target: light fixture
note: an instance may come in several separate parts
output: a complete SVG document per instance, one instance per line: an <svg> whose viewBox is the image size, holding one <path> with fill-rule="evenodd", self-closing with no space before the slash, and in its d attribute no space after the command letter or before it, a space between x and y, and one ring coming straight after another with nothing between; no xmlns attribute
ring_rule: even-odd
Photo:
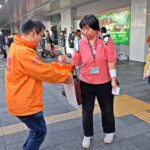
<svg viewBox="0 0 150 150"><path fill-rule="evenodd" d="M0 4L0 9L1 9L3 5Z"/></svg>

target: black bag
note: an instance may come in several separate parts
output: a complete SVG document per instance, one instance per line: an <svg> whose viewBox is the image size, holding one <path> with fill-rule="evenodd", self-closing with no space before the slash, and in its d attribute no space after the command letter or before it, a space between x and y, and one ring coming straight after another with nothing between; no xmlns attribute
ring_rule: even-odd
<svg viewBox="0 0 150 150"><path fill-rule="evenodd" d="M82 98L80 85L80 81L77 75L77 72L75 68L74 70L75 74L73 76L73 80L75 88L75 92L78 105L82 104ZM62 95L66 97L66 94L64 89L63 87L62 94Z"/></svg>

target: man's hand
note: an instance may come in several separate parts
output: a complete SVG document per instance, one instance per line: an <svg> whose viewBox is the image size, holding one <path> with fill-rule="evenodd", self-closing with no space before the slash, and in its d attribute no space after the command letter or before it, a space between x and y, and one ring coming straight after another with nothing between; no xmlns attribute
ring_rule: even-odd
<svg viewBox="0 0 150 150"><path fill-rule="evenodd" d="M59 56L58 57L58 61L61 63L71 64L72 63L70 59L66 56L62 55L61 55Z"/></svg>
<svg viewBox="0 0 150 150"><path fill-rule="evenodd" d="M65 63L66 61L66 56L62 55L58 56L58 61L61 63Z"/></svg>

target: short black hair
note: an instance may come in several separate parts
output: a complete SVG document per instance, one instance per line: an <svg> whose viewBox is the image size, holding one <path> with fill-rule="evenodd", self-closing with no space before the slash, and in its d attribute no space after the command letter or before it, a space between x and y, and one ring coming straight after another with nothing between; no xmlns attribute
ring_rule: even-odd
<svg viewBox="0 0 150 150"><path fill-rule="evenodd" d="M21 29L21 33L26 34L30 33L28 32L36 31L38 35L42 30L45 30L45 26L44 25L41 21L37 20L34 20L30 19L26 21L22 24Z"/></svg>
<svg viewBox="0 0 150 150"><path fill-rule="evenodd" d="M93 30L100 31L100 27L98 19L93 15L88 15L84 16L82 20L81 20L79 25L81 29L85 26L87 25L93 29Z"/></svg>
<svg viewBox="0 0 150 150"><path fill-rule="evenodd" d="M101 31L102 33L106 33L107 31L106 27L101 27Z"/></svg>
<svg viewBox="0 0 150 150"><path fill-rule="evenodd" d="M77 34L77 32L81 32L81 30L77 29L76 32Z"/></svg>

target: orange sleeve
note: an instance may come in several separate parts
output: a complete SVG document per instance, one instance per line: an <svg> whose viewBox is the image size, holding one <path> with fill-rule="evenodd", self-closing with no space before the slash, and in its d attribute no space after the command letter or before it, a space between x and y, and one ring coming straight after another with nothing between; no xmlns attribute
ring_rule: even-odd
<svg viewBox="0 0 150 150"><path fill-rule="evenodd" d="M23 50L17 54L17 60L19 61L20 65L25 73L36 79L41 80L46 82L55 83L63 83L71 74L72 66L68 64L66 65L67 64L62 65L49 63L47 64L42 62L35 52L25 51Z"/></svg>

